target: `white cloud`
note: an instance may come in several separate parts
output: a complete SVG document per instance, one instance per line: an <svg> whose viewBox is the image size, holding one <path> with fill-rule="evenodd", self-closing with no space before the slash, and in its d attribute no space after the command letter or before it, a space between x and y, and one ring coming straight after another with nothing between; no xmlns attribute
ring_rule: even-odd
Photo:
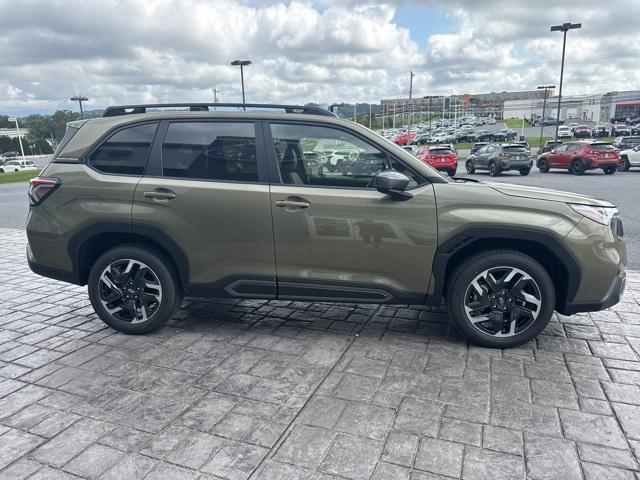
<svg viewBox="0 0 640 480"><path fill-rule="evenodd" d="M234 58L250 58L254 62L245 73L249 101L365 101L408 94L408 69L415 70L414 93L418 95L531 88L540 83L557 83L561 35L549 32L550 22L583 21L583 29L570 33L567 48L566 93L575 93L640 88L640 38L637 33L638 0L614 0L604 5L600 0L582 0L579 5L551 0L532 2L508 2L501 0L435 0L423 2L431 8L446 12L456 28L448 33L428 33L418 40L396 22L396 8L411 9L412 4L405 1L373 2L325 0L317 3L299 1L253 2L226 0L38 0L0 0L0 56L3 60L0 82L0 110L52 109L70 104L67 99L78 90L92 99L87 107L128 102L212 100L211 87L220 89L219 101L239 101L239 72L228 64Z"/></svg>

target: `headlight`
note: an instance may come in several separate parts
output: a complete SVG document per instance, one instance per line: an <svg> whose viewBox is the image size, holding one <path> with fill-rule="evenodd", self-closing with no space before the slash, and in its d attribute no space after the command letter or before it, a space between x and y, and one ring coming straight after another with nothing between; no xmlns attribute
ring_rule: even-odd
<svg viewBox="0 0 640 480"><path fill-rule="evenodd" d="M617 208L613 207L605 207L591 206L579 204L571 204L570 202L569 206L575 211L583 216L603 225L609 225L612 219L618 212Z"/></svg>

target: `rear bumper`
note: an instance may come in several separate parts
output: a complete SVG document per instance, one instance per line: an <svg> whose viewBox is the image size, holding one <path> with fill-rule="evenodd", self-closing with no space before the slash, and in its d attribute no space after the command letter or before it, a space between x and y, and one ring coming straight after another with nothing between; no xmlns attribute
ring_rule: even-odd
<svg viewBox="0 0 640 480"><path fill-rule="evenodd" d="M444 164L440 163L436 164L429 164L432 168L436 168L435 169L440 171L451 170L456 170L457 168L457 162L454 164Z"/></svg>
<svg viewBox="0 0 640 480"><path fill-rule="evenodd" d="M567 315L583 312L599 311L611 307L619 302L624 292L626 285L626 273L622 270L613 280L604 298L598 301L590 302L575 302L565 304L563 309L559 313Z"/></svg>
<svg viewBox="0 0 640 480"><path fill-rule="evenodd" d="M619 164L619 160L614 158L610 159L601 159L603 160L595 159L587 159L585 163L586 163L587 168L592 169L597 169L611 167L617 167Z"/></svg>
<svg viewBox="0 0 640 480"><path fill-rule="evenodd" d="M56 280L57 280L78 285L84 285L79 276L76 272L68 271L44 265L37 263L34 258L32 251L28 244L26 249L28 265L32 272L38 275Z"/></svg>

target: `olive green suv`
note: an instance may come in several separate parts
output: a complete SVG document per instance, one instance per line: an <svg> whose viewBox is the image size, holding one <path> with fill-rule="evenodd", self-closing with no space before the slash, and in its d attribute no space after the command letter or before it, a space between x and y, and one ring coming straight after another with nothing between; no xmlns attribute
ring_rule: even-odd
<svg viewBox="0 0 640 480"><path fill-rule="evenodd" d="M88 287L88 294L95 311L110 327L128 333L147 333L162 327L180 306L183 296L391 304L415 304L446 308L458 329L477 345L506 348L527 342L543 331L555 311L564 314L604 309L618 302L625 286L625 254L622 225L616 208L608 202L580 195L527 187L448 178L370 130L316 107L246 105L247 111L220 111L229 104L175 104L109 107L101 118L71 123L50 164L31 182L27 258L34 273ZM349 152L349 169L330 168L335 151Z"/></svg>

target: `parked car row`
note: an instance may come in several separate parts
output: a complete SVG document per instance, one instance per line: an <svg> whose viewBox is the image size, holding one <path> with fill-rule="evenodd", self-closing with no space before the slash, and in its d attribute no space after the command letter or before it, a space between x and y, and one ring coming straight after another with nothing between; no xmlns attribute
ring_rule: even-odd
<svg viewBox="0 0 640 480"><path fill-rule="evenodd" d="M399 145L419 145L448 143L488 141L507 141L515 139L516 131L509 129L504 129L497 132L491 132L482 129L476 130L476 127L486 124L496 124L495 119L483 119L468 117L464 117L452 122L446 120L436 121L429 125L420 124L401 129L388 129L381 132L382 136Z"/></svg>

